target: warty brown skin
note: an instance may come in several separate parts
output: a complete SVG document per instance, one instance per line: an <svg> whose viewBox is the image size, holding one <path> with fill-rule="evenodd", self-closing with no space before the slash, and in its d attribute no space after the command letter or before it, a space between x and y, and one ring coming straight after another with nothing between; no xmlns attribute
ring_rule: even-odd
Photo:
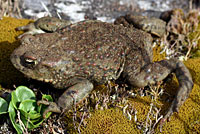
<svg viewBox="0 0 200 134"><path fill-rule="evenodd" d="M30 78L51 83L55 88L66 89L66 91L60 97L57 104L47 102L39 101L39 103L44 103L50 105L48 109L45 111L44 116L48 111L58 112L62 112L70 109L74 101L79 102L89 94L93 88L95 84L102 84L110 80L114 80L118 79L120 75L125 78L132 86L143 87L149 84L153 84L164 79L171 73L175 73L179 83L179 89L175 98L165 116L164 119L168 118L174 111L178 111L179 107L184 103L193 87L193 82L190 74L188 70L182 62L175 59L165 60L157 62L152 62L152 37L147 33L133 28L133 29L128 28L121 25L116 25L104 22L88 20L70 25L53 33L46 33L34 35L24 35L21 39L21 46L14 51L11 56L11 61L16 68Z"/></svg>
<svg viewBox="0 0 200 134"><path fill-rule="evenodd" d="M149 33L158 37L162 37L165 34L166 30L166 22L160 19L156 18L149 18L145 16L135 16L130 14L126 14L128 15L118 17L114 22L114 24L121 24L126 27L130 27L128 26L132 25L137 28Z"/></svg>

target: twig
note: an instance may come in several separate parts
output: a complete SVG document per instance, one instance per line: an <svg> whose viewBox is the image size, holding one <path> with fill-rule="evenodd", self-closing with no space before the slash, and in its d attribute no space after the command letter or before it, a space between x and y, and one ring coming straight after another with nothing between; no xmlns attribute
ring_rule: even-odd
<svg viewBox="0 0 200 134"><path fill-rule="evenodd" d="M76 104L76 97L73 97L74 106L73 115L73 122L75 130L77 130L76 123L77 119L77 115Z"/></svg>
<svg viewBox="0 0 200 134"><path fill-rule="evenodd" d="M193 7L192 6L193 0L189 0L189 10L192 10Z"/></svg>
<svg viewBox="0 0 200 134"><path fill-rule="evenodd" d="M24 134L28 134L28 130L27 129L21 120L20 115L20 113L17 109L17 114L20 126L23 133ZM27 123L28 123L28 122L27 121Z"/></svg>
<svg viewBox="0 0 200 134"><path fill-rule="evenodd" d="M86 113L84 109L84 112L81 118L81 120L78 127L78 133L81 134L80 128L82 123L83 123L84 118Z"/></svg>
<svg viewBox="0 0 200 134"><path fill-rule="evenodd" d="M57 10L56 9L56 13L59 19L63 19L62 18Z"/></svg>
<svg viewBox="0 0 200 134"><path fill-rule="evenodd" d="M147 130L151 130L151 127L152 123L151 125L152 122L149 116L150 116L151 110L152 112L153 102L152 104L151 102L149 111L147 115L145 129L145 133L149 131ZM150 124L148 124L148 119L150 122ZM150 128L149 129L149 127L150 127Z"/></svg>
<svg viewBox="0 0 200 134"><path fill-rule="evenodd" d="M14 3L13 11L16 12L17 12L17 13L21 19L22 17L19 6L19 0L15 0Z"/></svg>
<svg viewBox="0 0 200 134"><path fill-rule="evenodd" d="M41 3L43 7L46 11L51 18L52 16L45 4L41 1L39 2Z"/></svg>

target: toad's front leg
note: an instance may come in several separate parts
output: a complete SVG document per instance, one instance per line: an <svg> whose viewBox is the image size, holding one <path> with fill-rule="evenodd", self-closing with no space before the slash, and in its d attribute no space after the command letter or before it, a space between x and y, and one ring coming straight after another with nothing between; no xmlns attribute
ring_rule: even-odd
<svg viewBox="0 0 200 134"><path fill-rule="evenodd" d="M26 32L19 36L18 37L19 39L23 37L25 35L30 34L32 35L44 33L52 33L58 31L58 30L63 28L71 24L71 22L66 20L62 20L54 17L43 17L41 18L40 18L36 21L31 23L24 26L18 27L15 29L18 31L26 31Z"/></svg>
<svg viewBox="0 0 200 134"><path fill-rule="evenodd" d="M192 78L189 71L186 67L181 61L175 59L172 59L168 60L164 60L157 62L151 63L145 66L144 66L136 75L135 72L130 70L125 70L129 72L127 78L128 76L128 80L132 85L140 87L143 87L149 84L153 84L164 79L165 78L172 72L174 72L179 82L179 89L177 92L176 96L173 101L170 107L167 112L162 121L164 121L169 117L171 116L173 112L177 112L179 109L179 108L185 101L188 97L193 87L193 83ZM129 67L130 69L132 68L130 67Z"/></svg>
<svg viewBox="0 0 200 134"><path fill-rule="evenodd" d="M78 103L82 100L91 92L93 88L93 84L89 81L88 80L84 80L82 81L77 83L67 89L59 98L57 104L54 102L49 102L42 100L37 102L39 106L39 104L49 105L48 106L48 108L44 111L43 116L45 119L46 114L49 112L63 113L64 112L67 110L68 110L73 106L74 102L77 103Z"/></svg>

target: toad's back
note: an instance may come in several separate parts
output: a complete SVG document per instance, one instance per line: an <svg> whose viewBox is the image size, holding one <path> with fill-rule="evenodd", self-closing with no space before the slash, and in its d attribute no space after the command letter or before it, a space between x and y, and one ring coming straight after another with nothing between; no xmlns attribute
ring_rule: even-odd
<svg viewBox="0 0 200 134"><path fill-rule="evenodd" d="M122 26L118 26L111 24L101 22L97 21L92 21L91 23L87 21L88 22L83 22L73 25L67 27L59 31L62 39L58 40L61 42L63 51L61 52L63 56L61 56L62 62L71 61L71 64L66 64L66 72L68 77L79 76L93 80L99 83L103 83L106 81L113 79L117 79L123 70L126 65L125 63L129 63L128 60L135 65L135 70L136 70L145 64L149 63L151 55L150 50L145 50L143 45L147 46L144 40L146 39L147 44L149 39L145 38L151 38L145 33L135 29L131 30L132 29L127 29ZM142 58L146 57L144 62Z"/></svg>

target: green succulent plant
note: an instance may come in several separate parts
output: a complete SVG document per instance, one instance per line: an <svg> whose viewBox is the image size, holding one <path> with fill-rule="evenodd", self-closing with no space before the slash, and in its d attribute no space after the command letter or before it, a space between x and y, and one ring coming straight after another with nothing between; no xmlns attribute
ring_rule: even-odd
<svg viewBox="0 0 200 134"><path fill-rule="evenodd" d="M30 89L24 86L20 86L16 88L16 90L11 93L11 97L10 101L6 101L5 99L1 98L0 99L0 115L8 113L13 126L16 130L18 134L22 134L25 129L27 130L31 130L38 127L44 120L43 116L42 115L47 106L43 105L37 105L36 97L33 91ZM52 97L49 95L43 95L42 98L43 99L50 101L53 101ZM45 118L48 118L51 114L51 112L47 113L47 114Z"/></svg>

